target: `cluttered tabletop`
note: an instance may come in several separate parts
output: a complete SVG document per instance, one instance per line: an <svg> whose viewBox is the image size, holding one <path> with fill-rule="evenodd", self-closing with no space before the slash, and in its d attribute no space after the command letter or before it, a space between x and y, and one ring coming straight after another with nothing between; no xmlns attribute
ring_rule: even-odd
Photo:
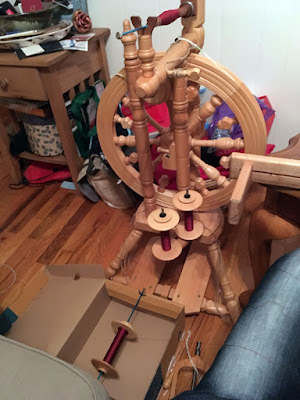
<svg viewBox="0 0 300 400"><path fill-rule="evenodd" d="M110 32L109 28L93 28L91 19L88 14L84 11L86 8L85 1L79 1L75 0L71 1L65 0L59 1L21 0L16 2L14 7L8 0L0 4L0 65L41 67L50 66L66 58L71 51L88 51L89 44L96 39L104 39L109 36ZM79 4L83 10L77 8Z"/></svg>

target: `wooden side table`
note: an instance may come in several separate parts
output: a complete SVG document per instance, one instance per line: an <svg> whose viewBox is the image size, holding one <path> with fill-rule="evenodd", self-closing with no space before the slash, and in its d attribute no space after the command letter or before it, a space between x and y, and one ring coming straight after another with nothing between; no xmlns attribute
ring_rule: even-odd
<svg viewBox="0 0 300 400"><path fill-rule="evenodd" d="M25 151L18 156L21 158L47 162L64 165L68 165L73 181L77 182L78 173L82 166L82 160L78 153L70 123L65 105L65 98L74 99L77 90L84 91L88 83L92 84L96 75L100 72L100 76L107 84L110 78L105 49L105 40L109 35L111 31L107 28L92 29L95 35L89 42L89 52L75 51L65 51L44 55L37 56L21 60L12 52L0 52L0 100L11 98L42 101L49 101L50 105L64 149L64 154L52 157L43 157ZM10 155L9 147L10 143L3 120L0 117L0 140L1 154L4 158L13 183L18 183L21 179L21 173L18 159Z"/></svg>

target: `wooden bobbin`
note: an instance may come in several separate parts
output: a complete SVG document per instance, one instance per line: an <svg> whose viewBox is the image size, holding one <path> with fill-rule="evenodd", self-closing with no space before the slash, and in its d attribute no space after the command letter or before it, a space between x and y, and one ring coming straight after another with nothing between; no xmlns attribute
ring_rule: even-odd
<svg viewBox="0 0 300 400"><path fill-rule="evenodd" d="M113 378L115 379L119 377L119 375L117 371L112 365L105 361L104 360L92 359L91 362L94 367L100 372L103 372L106 377ZM117 334L120 328L124 329L128 332L125 339L134 340L138 337L134 329L130 323L126 321L112 321L111 325L115 333Z"/></svg>
<svg viewBox="0 0 300 400"><path fill-rule="evenodd" d="M113 366L102 360L94 359L92 359L91 362L94 367L100 372L103 372L105 376L111 378L115 379L119 377L119 375L117 371Z"/></svg>
<svg viewBox="0 0 300 400"><path fill-rule="evenodd" d="M133 327L129 322L125 321L112 321L111 325L115 333L117 333L119 328L124 328L128 333L126 337L126 339L133 340L137 339L137 334Z"/></svg>
<svg viewBox="0 0 300 400"><path fill-rule="evenodd" d="M181 191L176 194L173 199L173 203L176 208L181 211L187 212L194 211L200 207L203 201L201 194L193 190L187 191ZM194 218L193 225L193 230L188 232L185 228L185 221L180 221L175 230L176 233L179 238L185 240L194 240L200 237L203 233L204 228L202 223Z"/></svg>
<svg viewBox="0 0 300 400"><path fill-rule="evenodd" d="M167 232L176 227L179 222L180 218L178 213L174 210L168 209L164 209L164 217L162 217L162 209L157 209L151 213L148 217L148 225L154 230L161 232ZM180 255L182 251L182 247L180 243L176 239L172 238L171 241L171 249L167 251L163 250L160 238L155 241L152 247L152 253L157 259L165 261L170 261L176 259Z"/></svg>

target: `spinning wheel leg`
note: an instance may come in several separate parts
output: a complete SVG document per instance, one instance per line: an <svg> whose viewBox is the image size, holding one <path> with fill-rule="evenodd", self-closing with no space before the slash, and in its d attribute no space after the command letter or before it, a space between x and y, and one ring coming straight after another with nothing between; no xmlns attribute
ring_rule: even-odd
<svg viewBox="0 0 300 400"><path fill-rule="evenodd" d="M232 290L230 285L224 263L223 256L216 243L208 247L208 252L209 259L218 277L220 283L220 287L228 310L234 324L237 320L241 312L238 300Z"/></svg>
<svg viewBox="0 0 300 400"><path fill-rule="evenodd" d="M139 230L135 229L133 229L123 244L117 256L112 262L108 268L105 272L107 278L110 278L116 274L120 268L122 263L128 255L134 248L142 237L143 236L143 232Z"/></svg>
<svg viewBox="0 0 300 400"><path fill-rule="evenodd" d="M202 312L206 312L210 314L218 315L222 317L224 317L228 315L229 313L225 306L223 304L216 302L212 300L208 300L205 298L203 298L201 309Z"/></svg>

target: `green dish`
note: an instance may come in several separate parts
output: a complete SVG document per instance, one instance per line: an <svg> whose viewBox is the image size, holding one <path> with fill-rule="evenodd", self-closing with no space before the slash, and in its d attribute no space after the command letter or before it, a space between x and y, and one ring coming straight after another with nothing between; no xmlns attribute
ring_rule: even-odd
<svg viewBox="0 0 300 400"><path fill-rule="evenodd" d="M47 3L43 3L44 9L39 11L29 13L10 15L4 16L0 16L0 30L6 33L9 32L24 32L32 30L38 30L47 28L53 23L58 22L59 18L59 8L60 8L57 4Z"/></svg>

